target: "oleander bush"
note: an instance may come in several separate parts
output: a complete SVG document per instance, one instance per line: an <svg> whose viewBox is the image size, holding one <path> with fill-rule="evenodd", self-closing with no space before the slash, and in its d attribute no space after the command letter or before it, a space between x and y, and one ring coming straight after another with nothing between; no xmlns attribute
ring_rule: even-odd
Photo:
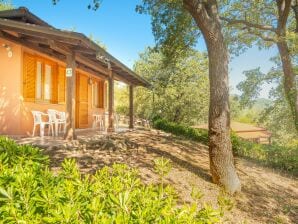
<svg viewBox="0 0 298 224"><path fill-rule="evenodd" d="M93 175L82 175L78 169L75 160L65 160L59 172L53 173L49 167L49 159L37 148L26 145L17 145L14 141L0 136L0 217L1 223L98 223L214 223L219 222L220 212L207 205L201 206L197 204L180 206L176 205L176 194L172 187L167 185L145 185L141 181L136 170L120 164L116 164L111 167L105 167L99 170ZM156 165L157 169L165 176L167 170L168 162L164 160L157 160Z"/></svg>
<svg viewBox="0 0 298 224"><path fill-rule="evenodd" d="M287 147L275 144L269 145L264 145L247 141L237 137L233 132L231 138L233 150L234 155L254 160L268 166L282 170L294 175L294 176L298 176L298 146ZM170 122L160 118L154 118L153 121L153 126L157 129L165 131L173 134L178 136L182 136L188 139L200 142L204 144L208 144L208 133L206 130L202 130L193 128L183 125Z"/></svg>

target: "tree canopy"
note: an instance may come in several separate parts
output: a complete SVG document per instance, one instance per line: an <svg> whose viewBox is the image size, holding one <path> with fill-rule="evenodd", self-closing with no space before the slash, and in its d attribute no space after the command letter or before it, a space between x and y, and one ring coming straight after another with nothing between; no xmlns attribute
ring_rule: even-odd
<svg viewBox="0 0 298 224"><path fill-rule="evenodd" d="M274 46L276 46L279 52L279 58L277 58L281 64L281 69L283 72L283 86L285 95L291 111L291 118L298 132L298 91L296 83L297 72L294 71L295 64L297 65L298 40L297 29L298 25L297 21L298 11L298 2L295 0L265 0L241 1L235 0L237 1L228 1L228 3L223 3L222 8L224 9L220 18L225 22L225 31L231 51L237 54L249 47L256 45L260 48L268 48Z"/></svg>
<svg viewBox="0 0 298 224"><path fill-rule="evenodd" d="M149 118L153 116L160 116L170 121L187 124L195 124L207 121L209 97L208 76L208 63L206 54L195 51L190 51L186 56L176 59L176 63L169 66L164 65L164 56L161 51L157 51L147 48L144 52L140 54L140 59L134 64L134 70L139 74L146 78L152 85L151 91L141 88L138 89L136 95L136 112L142 117Z"/></svg>
<svg viewBox="0 0 298 224"><path fill-rule="evenodd" d="M273 69L267 73L262 73L259 68L245 71L246 79L238 84L237 88L242 91L240 98L240 104L242 109L245 108L247 109L252 107L258 99L261 88L263 84L273 84L274 86L271 90L269 94L270 98L270 104L264 106L261 111L259 111L252 116L253 122L258 123L267 128L272 132L274 141L280 144L289 145L298 143L294 141L298 138L298 137L294 124L292 121L292 116L291 109L288 104L286 98L285 92L283 86L283 73L280 68ZM253 109L248 109L252 114L255 110Z"/></svg>
<svg viewBox="0 0 298 224"><path fill-rule="evenodd" d="M166 56L163 58L169 61L173 61L186 54L187 54L188 50L192 49L198 41L199 34L200 32L191 15L187 12L183 6L183 0L163 0L159 1L151 0L144 0L142 4L137 6L136 9L137 12L143 14L150 14L152 19L152 31L156 41L156 47L161 49L162 53Z"/></svg>
<svg viewBox="0 0 298 224"><path fill-rule="evenodd" d="M0 0L0 11L4 10L13 9L14 7L11 1L8 1Z"/></svg>

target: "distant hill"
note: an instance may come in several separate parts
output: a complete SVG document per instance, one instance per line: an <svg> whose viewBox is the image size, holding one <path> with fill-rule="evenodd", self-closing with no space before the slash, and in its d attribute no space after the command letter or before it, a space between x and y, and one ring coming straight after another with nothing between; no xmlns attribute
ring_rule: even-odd
<svg viewBox="0 0 298 224"><path fill-rule="evenodd" d="M231 107L233 112L232 117L233 120L236 121L243 123L257 125L258 117L259 119L260 115L265 108L271 105L272 105L272 101L268 99L262 98L256 99L254 104L252 106L248 106L245 108L241 108L241 107L238 100L239 99L237 95L233 95L231 96L234 100Z"/></svg>
<svg viewBox="0 0 298 224"><path fill-rule="evenodd" d="M258 98L260 99L257 99L252 108L254 110L260 111L267 107L268 105L269 107L272 103L272 101L268 99L262 98Z"/></svg>

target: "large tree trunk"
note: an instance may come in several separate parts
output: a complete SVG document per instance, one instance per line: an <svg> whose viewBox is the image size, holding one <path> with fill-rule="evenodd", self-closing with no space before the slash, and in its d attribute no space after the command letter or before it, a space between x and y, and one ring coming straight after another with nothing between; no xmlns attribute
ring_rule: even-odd
<svg viewBox="0 0 298 224"><path fill-rule="evenodd" d="M207 43L209 62L210 97L209 116L209 144L210 168L213 180L215 183L223 185L229 192L233 193L240 190L241 187L239 179L235 170L230 137L230 116L229 93L228 70L228 53L221 33L218 32L215 39L208 37L205 38Z"/></svg>
<svg viewBox="0 0 298 224"><path fill-rule="evenodd" d="M283 71L284 75L284 88L286 97L290 106L296 130L298 131L298 93L296 83L296 76L293 69L289 50L287 44L284 40L280 40L282 41L277 42L277 44L282 64Z"/></svg>
<svg viewBox="0 0 298 224"><path fill-rule="evenodd" d="M292 115L296 130L298 131L298 93L296 83L296 76L294 73L290 54L286 40L286 36L287 22L291 7L291 0L276 0L277 7L278 11L278 20L276 33L278 37L277 45L281 59L284 76L284 88L285 94L291 110ZM295 12L297 6L294 6L293 8ZM297 1L296 4L297 5Z"/></svg>
<svg viewBox="0 0 298 224"><path fill-rule="evenodd" d="M216 1L209 1L204 4L194 0L184 0L184 6L190 13L203 34L208 51L209 63L210 96L209 115L209 145L210 169L214 183L218 184L224 187L227 192L234 193L241 190L241 185L234 164L231 141L230 138L230 118L229 95L228 70L228 52L224 42L224 38L222 33L221 26L217 10Z"/></svg>

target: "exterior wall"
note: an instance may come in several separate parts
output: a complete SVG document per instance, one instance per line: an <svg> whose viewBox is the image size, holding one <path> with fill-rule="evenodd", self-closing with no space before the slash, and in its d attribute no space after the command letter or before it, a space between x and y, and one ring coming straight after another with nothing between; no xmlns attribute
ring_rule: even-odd
<svg viewBox="0 0 298 224"><path fill-rule="evenodd" d="M10 42L2 39L0 39L0 134L11 135L17 135L21 134L20 126L21 116L20 106L21 88L21 73L22 69L21 64L21 47ZM13 52L13 56L9 59L7 51L3 46L4 43L10 46Z"/></svg>
<svg viewBox="0 0 298 224"><path fill-rule="evenodd" d="M37 54L45 58L53 61L65 66L65 64L47 56L18 45L13 44L0 38L0 135L16 135L27 136L32 134L33 124L33 119L31 111L34 110L45 112L49 109L55 109L61 111L65 111L66 107L65 103L61 104L54 104L43 102L25 102L22 95L23 93L23 53L26 52L33 54ZM94 113L104 113L105 109L103 108L92 108L92 86L88 84L88 128L92 127ZM12 47L13 53L13 58L8 58L6 49L1 44L8 44ZM80 70L77 71L88 75L88 77L99 78ZM104 89L104 98L106 95L106 89ZM39 133L37 129L36 134Z"/></svg>

